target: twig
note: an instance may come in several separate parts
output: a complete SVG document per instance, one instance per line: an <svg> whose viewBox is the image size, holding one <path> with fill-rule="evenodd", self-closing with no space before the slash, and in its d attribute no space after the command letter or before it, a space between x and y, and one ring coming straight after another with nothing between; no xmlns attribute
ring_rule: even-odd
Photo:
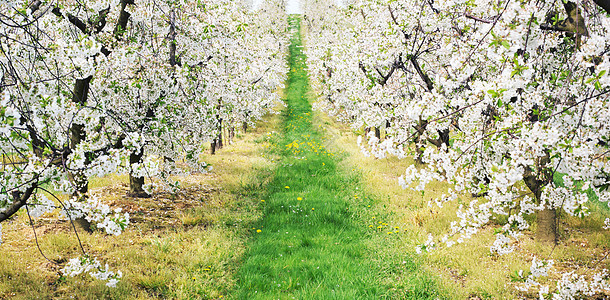
<svg viewBox="0 0 610 300"><path fill-rule="evenodd" d="M36 245L39 251L43 258L44 258L51 263L56 264L54 265L59 265L58 263L54 261L49 259L43 252L39 244L36 231L34 225L29 209L29 205L25 205L27 214L34 234Z"/></svg>
<svg viewBox="0 0 610 300"><path fill-rule="evenodd" d="M66 213L74 231L80 247L82 252L86 255L87 254L83 247L82 243L75 226L71 216L70 215L69 211L67 208L59 198L52 193L46 189L39 186L37 188L41 190L46 192L55 198L60 204L63 208Z"/></svg>
<svg viewBox="0 0 610 300"><path fill-rule="evenodd" d="M466 13L463 15L467 18L472 19L479 22L490 24L494 22L497 17L497 16L492 18L492 20L483 19L469 14L467 13Z"/></svg>

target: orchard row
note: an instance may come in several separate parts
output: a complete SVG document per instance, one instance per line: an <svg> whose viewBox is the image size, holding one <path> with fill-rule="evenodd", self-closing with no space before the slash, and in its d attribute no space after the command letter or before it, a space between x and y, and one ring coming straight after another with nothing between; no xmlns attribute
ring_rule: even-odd
<svg viewBox="0 0 610 300"><path fill-rule="evenodd" d="M112 234L120 234L129 222L129 215L114 211L88 194L88 179L112 173L130 173L130 193L134 196L148 196L153 187L151 179L145 185L145 177L162 179L160 186L176 188L169 176L184 169L204 171L208 166L199 160L203 150L211 147L212 154L235 135L236 130L245 130L279 103L280 98L276 92L283 84L287 70L285 55L288 44L288 28L283 1L264 1L255 12L245 2L224 0L189 1L143 0L96 0L74 1L19 0L0 2L0 146L2 157L0 177L0 223L25 208L31 218L59 208L68 219L81 218ZM86 256L72 261L63 273L73 275L85 271L114 285L120 275L106 272L94 258ZM74 195L72 200L48 199L59 193Z"/></svg>
<svg viewBox="0 0 610 300"><path fill-rule="evenodd" d="M401 186L423 192L432 181L449 183L444 195L429 204L442 206L448 202L462 201L457 212L458 218L445 236L429 238L417 251L426 251L463 242L499 216L506 219L490 248L495 255L514 251L520 235L536 221L536 240L552 245L557 242L558 214L588 218L591 201L607 202L610 198L610 163L608 159L610 136L610 30L609 5L608 1L452 0L384 0L342 1L342 6L329 5L327 1L310 0L304 7L304 24L308 27L307 54L311 75L321 100L316 106L363 133L358 141L364 153L382 159L391 154L400 158L413 157L417 164L409 167L400 179ZM533 260L531 277L526 281L533 287L536 277L545 274L548 264ZM588 290L587 284L571 286L572 295ZM570 289L558 284L557 295ZM547 286L540 288L541 296L550 293Z"/></svg>

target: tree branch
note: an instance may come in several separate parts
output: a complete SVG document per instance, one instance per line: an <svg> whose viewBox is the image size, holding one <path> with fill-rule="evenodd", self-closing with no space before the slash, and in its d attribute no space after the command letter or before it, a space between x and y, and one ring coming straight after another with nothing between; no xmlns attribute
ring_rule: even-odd
<svg viewBox="0 0 610 300"><path fill-rule="evenodd" d="M16 213L19 209L25 205L29 199L36 188L38 182L35 182L32 186L26 189L25 193L21 194L23 193L17 191L13 192L14 202L4 211L0 213L0 223L8 219Z"/></svg>
<svg viewBox="0 0 610 300"><path fill-rule="evenodd" d="M425 83L428 91L431 92L433 89L433 84L430 78L425 73L421 68L415 56L411 56L409 59L411 62L413 66L421 78Z"/></svg>

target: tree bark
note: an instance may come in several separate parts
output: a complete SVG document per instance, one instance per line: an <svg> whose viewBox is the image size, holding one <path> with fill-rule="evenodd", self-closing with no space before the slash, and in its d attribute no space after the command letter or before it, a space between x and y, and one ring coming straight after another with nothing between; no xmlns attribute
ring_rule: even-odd
<svg viewBox="0 0 610 300"><path fill-rule="evenodd" d="M545 186L552 181L552 174L547 166L551 161L548 153L544 156L536 158L536 173L530 167L526 167L523 178L526 185L534 195L537 203L539 204L541 200L542 191ZM557 216L555 208L546 207L537 213L537 224L538 226L535 235L536 240L546 244L556 244L558 239L557 233Z"/></svg>
<svg viewBox="0 0 610 300"><path fill-rule="evenodd" d="M133 0L122 0L121 3L121 11L119 17L119 18L113 32L117 40L121 40L121 39L123 32L126 28L130 17L130 13L126 11L126 8L127 4L135 4Z"/></svg>

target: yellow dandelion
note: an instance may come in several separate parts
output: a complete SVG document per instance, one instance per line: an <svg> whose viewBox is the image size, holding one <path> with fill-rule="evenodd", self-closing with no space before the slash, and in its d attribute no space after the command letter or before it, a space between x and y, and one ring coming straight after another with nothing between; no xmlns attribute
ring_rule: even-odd
<svg viewBox="0 0 610 300"><path fill-rule="evenodd" d="M300 201L303 199L301 197L297 197L297 200Z"/></svg>
<svg viewBox="0 0 610 300"><path fill-rule="evenodd" d="M388 235L392 234L392 232L387 232Z"/></svg>
<svg viewBox="0 0 610 300"><path fill-rule="evenodd" d="M291 188L289 186L285 186L286 190L287 189Z"/></svg>
<svg viewBox="0 0 610 300"><path fill-rule="evenodd" d="M261 202L265 202L265 200L261 200Z"/></svg>
<svg viewBox="0 0 610 300"><path fill-rule="evenodd" d="M258 233L262 232L263 231L259 229L255 231L257 232Z"/></svg>
<svg viewBox="0 0 610 300"><path fill-rule="evenodd" d="M316 209L314 208L312 208L312 211Z"/></svg>
<svg viewBox="0 0 610 300"><path fill-rule="evenodd" d="M369 225L369 228L372 228L373 226L374 225Z"/></svg>

